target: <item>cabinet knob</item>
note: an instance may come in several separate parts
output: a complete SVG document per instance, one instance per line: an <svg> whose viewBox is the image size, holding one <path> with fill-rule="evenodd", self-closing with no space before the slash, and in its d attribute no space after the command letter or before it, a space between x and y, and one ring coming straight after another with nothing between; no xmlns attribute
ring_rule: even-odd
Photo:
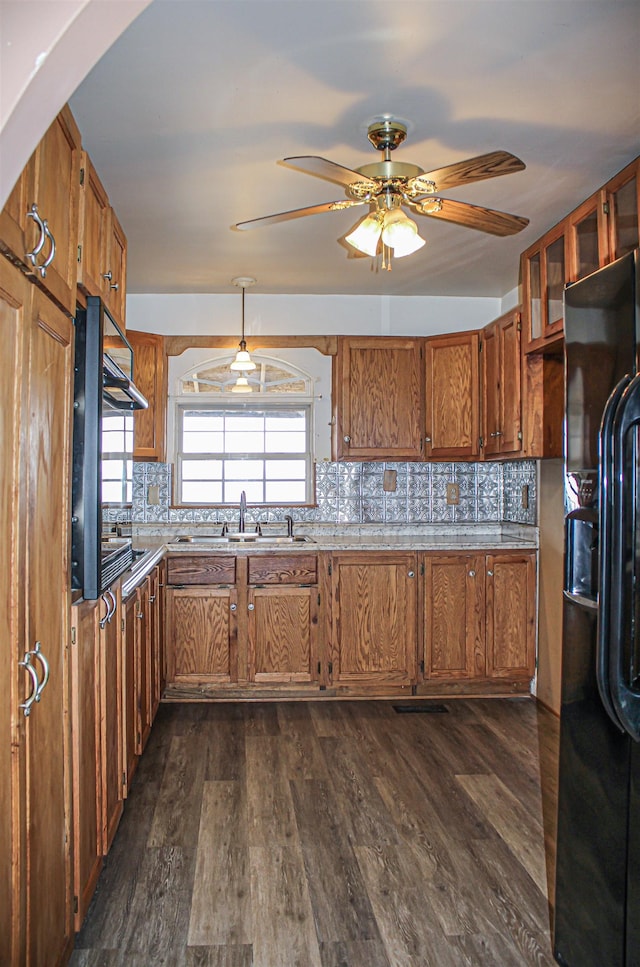
<svg viewBox="0 0 640 967"><path fill-rule="evenodd" d="M345 435L343 438L343 440L347 445L350 444L351 440L351 438L349 435Z"/></svg>
<svg viewBox="0 0 640 967"><path fill-rule="evenodd" d="M251 604L248 604L248 611L253 611L255 607L253 603L249 603Z"/></svg>
<svg viewBox="0 0 640 967"><path fill-rule="evenodd" d="M473 569L469 571L468 574L471 577L475 577L476 573Z"/></svg>
<svg viewBox="0 0 640 967"><path fill-rule="evenodd" d="M107 273L103 273L102 277L107 281L111 282L112 278L112 273L110 269Z"/></svg>
<svg viewBox="0 0 640 967"><path fill-rule="evenodd" d="M154 595L151 595L149 599L150 603L151 603L155 602L156 598L156 597L155 593Z"/></svg>
<svg viewBox="0 0 640 967"><path fill-rule="evenodd" d="M143 612L138 612L137 614L136 612L136 617L139 619L143 619L144 615Z"/></svg>
<svg viewBox="0 0 640 967"><path fill-rule="evenodd" d="M413 570L409 570L408 572L408 576L409 578L413 578L415 576L415 572Z"/></svg>
<svg viewBox="0 0 640 967"><path fill-rule="evenodd" d="M488 570L487 573L488 576L491 577L492 577L494 573L493 570Z"/></svg>
<svg viewBox="0 0 640 967"><path fill-rule="evenodd" d="M431 437L428 435L424 437L426 443L431 443L432 441Z"/></svg>
<svg viewBox="0 0 640 967"><path fill-rule="evenodd" d="M235 612L237 609L237 605L234 603L230 605L230 611Z"/></svg>
<svg viewBox="0 0 640 967"><path fill-rule="evenodd" d="M499 437L503 435L503 432L501 431L497 431L490 433L490 437L494 438Z"/></svg>

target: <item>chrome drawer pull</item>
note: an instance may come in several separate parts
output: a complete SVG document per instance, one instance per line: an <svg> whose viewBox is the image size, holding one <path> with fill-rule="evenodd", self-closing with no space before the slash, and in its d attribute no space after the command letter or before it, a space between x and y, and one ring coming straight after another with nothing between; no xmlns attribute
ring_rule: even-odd
<svg viewBox="0 0 640 967"><path fill-rule="evenodd" d="M26 217L34 220L40 229L40 238L37 244L31 252L27 252L25 256L35 267L36 263L36 258L42 249L43 248L46 236L44 224L38 213L37 206L34 202L28 212Z"/></svg>
<svg viewBox="0 0 640 967"><path fill-rule="evenodd" d="M55 239L48 226L46 218L43 223L45 234L50 240L51 246L49 255L42 265L38 266L38 270L42 278L45 278L47 273L47 268L51 265L56 253Z"/></svg>
<svg viewBox="0 0 640 967"><path fill-rule="evenodd" d="M34 701L39 702L44 689L48 683L50 674L50 666L44 654L41 650L41 644L38 640L32 653L41 662L44 672L44 678L38 686Z"/></svg>

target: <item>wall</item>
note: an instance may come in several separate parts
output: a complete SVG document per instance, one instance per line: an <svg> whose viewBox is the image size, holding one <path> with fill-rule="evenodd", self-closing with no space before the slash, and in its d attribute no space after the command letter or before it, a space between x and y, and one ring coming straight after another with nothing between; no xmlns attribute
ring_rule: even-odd
<svg viewBox="0 0 640 967"><path fill-rule="evenodd" d="M246 297L245 308L246 335L249 342L251 335L331 334L402 335L432 335L481 328L501 314L501 300L497 298L477 298L374 296L263 295L252 290ZM127 328L167 335L179 334L200 335L216 334L229 335L240 331L241 317L240 293L177 295L132 294L127 297Z"/></svg>
<svg viewBox="0 0 640 967"><path fill-rule="evenodd" d="M538 636L539 659L537 693L539 699L559 714L561 697L562 615L564 511L563 496L563 460L547 460L540 462L539 502L540 506L539 522L540 534L539 623Z"/></svg>

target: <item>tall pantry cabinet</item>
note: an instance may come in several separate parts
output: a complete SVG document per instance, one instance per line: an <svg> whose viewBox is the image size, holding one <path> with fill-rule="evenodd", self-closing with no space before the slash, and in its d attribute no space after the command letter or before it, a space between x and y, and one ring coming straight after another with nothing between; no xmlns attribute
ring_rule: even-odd
<svg viewBox="0 0 640 967"><path fill-rule="evenodd" d="M69 457L72 407L73 322L3 257L0 262L0 448L3 464L0 480L0 525L4 539L0 543L0 681L5 699L0 705L0 808L5 824L0 844L0 964L55 965L64 961L72 942L70 840L68 624L69 606Z"/></svg>

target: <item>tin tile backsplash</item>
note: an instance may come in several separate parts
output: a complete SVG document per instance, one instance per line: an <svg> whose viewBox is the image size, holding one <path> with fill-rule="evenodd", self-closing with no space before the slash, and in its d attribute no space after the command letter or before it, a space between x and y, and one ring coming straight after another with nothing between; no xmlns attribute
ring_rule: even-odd
<svg viewBox="0 0 640 967"><path fill-rule="evenodd" d="M298 521L329 523L460 523L509 522L535 525L537 520L536 465L533 460L499 463L321 463L316 466L316 507L272 507L247 510L247 520L251 522L281 519L288 512ZM133 500L131 518L134 523L182 522L187 523L233 521L237 519L237 508L174 508L170 506L171 484L171 465L160 463L135 463L133 473ZM385 490L383 486L385 470L395 470L395 490ZM449 484L458 485L458 504L446 503ZM118 521L124 515L119 510Z"/></svg>

